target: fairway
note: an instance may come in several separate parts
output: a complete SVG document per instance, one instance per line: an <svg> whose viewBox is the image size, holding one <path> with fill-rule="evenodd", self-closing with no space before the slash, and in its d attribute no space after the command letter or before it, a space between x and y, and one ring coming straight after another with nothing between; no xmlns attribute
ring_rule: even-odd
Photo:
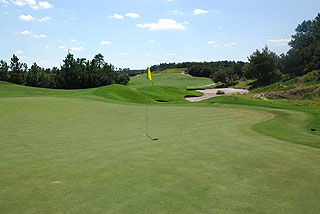
<svg viewBox="0 0 320 214"><path fill-rule="evenodd" d="M145 105L124 105L107 103L85 98L41 97L0 98L0 185L0 213L7 213L318 213L320 209L319 201L320 183L320 149L283 141L259 133L251 129L254 125L273 118L274 114L260 110L221 107L153 105L149 107L150 113L150 136L160 139L154 142L145 137ZM290 110L281 110L289 114Z"/></svg>

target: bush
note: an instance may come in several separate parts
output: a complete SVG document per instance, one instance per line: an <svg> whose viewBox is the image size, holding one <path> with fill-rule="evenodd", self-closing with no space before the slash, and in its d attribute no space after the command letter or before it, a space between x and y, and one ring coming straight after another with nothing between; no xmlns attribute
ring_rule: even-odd
<svg viewBox="0 0 320 214"><path fill-rule="evenodd" d="M220 90L219 89L216 93L217 95L221 95L225 94L225 92Z"/></svg>

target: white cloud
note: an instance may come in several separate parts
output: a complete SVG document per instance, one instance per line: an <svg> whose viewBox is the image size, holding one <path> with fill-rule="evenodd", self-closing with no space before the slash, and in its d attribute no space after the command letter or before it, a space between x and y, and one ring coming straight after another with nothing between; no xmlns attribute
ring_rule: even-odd
<svg viewBox="0 0 320 214"><path fill-rule="evenodd" d="M52 18L47 16L45 17L43 17L37 20L40 22L45 22L50 20Z"/></svg>
<svg viewBox="0 0 320 214"><path fill-rule="evenodd" d="M278 43L274 45L277 47L284 46L288 46L288 43Z"/></svg>
<svg viewBox="0 0 320 214"><path fill-rule="evenodd" d="M145 53L146 56L151 56L151 53Z"/></svg>
<svg viewBox="0 0 320 214"><path fill-rule="evenodd" d="M121 56L127 56L128 54L124 52L125 53L120 53Z"/></svg>
<svg viewBox="0 0 320 214"><path fill-rule="evenodd" d="M27 5L32 6L36 5L36 1L34 0L14 0L16 1L12 1L15 5L20 6L22 6Z"/></svg>
<svg viewBox="0 0 320 214"><path fill-rule="evenodd" d="M101 41L100 44L103 45L110 45L113 44L109 41Z"/></svg>
<svg viewBox="0 0 320 214"><path fill-rule="evenodd" d="M51 48L50 47L46 45L45 48L47 49Z"/></svg>
<svg viewBox="0 0 320 214"><path fill-rule="evenodd" d="M274 43L283 43L287 42L287 43L291 41L291 39L277 39L273 40L269 39L266 41Z"/></svg>
<svg viewBox="0 0 320 214"><path fill-rule="evenodd" d="M17 54L23 54L24 52L20 50L18 50L14 53Z"/></svg>
<svg viewBox="0 0 320 214"><path fill-rule="evenodd" d="M48 21L52 18L50 17L48 17L48 16L37 19L31 15L20 15L19 18L24 21L33 21L37 20L39 22L43 22Z"/></svg>
<svg viewBox="0 0 320 214"><path fill-rule="evenodd" d="M31 6L32 8L37 10L44 9L48 9L54 7L48 2L43 1L45 2L43 2L41 1L37 4L39 5L33 5Z"/></svg>
<svg viewBox="0 0 320 214"><path fill-rule="evenodd" d="M70 48L68 49L75 52L76 51L83 51L84 49L84 47L72 47Z"/></svg>
<svg viewBox="0 0 320 214"><path fill-rule="evenodd" d="M27 57L26 56L18 55L16 56L20 59L27 59Z"/></svg>
<svg viewBox="0 0 320 214"><path fill-rule="evenodd" d="M155 40L149 40L148 43L149 44L155 43Z"/></svg>
<svg viewBox="0 0 320 214"><path fill-rule="evenodd" d="M169 12L172 13L175 15L183 15L184 13L180 11L176 10L173 10Z"/></svg>
<svg viewBox="0 0 320 214"><path fill-rule="evenodd" d="M127 17L134 18L140 18L140 15L136 13L128 13L124 15Z"/></svg>
<svg viewBox="0 0 320 214"><path fill-rule="evenodd" d="M69 51L68 50L76 52L77 51L83 51L84 49L84 47L72 47L68 48L62 45L62 46L57 47L60 49L64 49L65 51Z"/></svg>
<svg viewBox="0 0 320 214"><path fill-rule="evenodd" d="M32 33L31 32L26 30L27 31L23 31L19 33L22 35L31 35Z"/></svg>
<svg viewBox="0 0 320 214"><path fill-rule="evenodd" d="M211 44L216 44L218 42L214 41L210 41L206 44L213 45Z"/></svg>
<svg viewBox="0 0 320 214"><path fill-rule="evenodd" d="M222 26L219 26L218 29L221 30L222 28Z"/></svg>
<svg viewBox="0 0 320 214"><path fill-rule="evenodd" d="M9 2L5 0L0 0L0 2L1 2L5 4L9 4Z"/></svg>
<svg viewBox="0 0 320 214"><path fill-rule="evenodd" d="M32 34L31 36L38 39L40 38L44 38L47 36L43 34Z"/></svg>
<svg viewBox="0 0 320 214"><path fill-rule="evenodd" d="M195 15L205 14L209 12L208 11L200 9L195 9L193 13Z"/></svg>
<svg viewBox="0 0 320 214"><path fill-rule="evenodd" d="M115 15L109 15L109 18L120 19L124 19L124 16L117 14L113 14Z"/></svg>
<svg viewBox="0 0 320 214"><path fill-rule="evenodd" d="M76 39L70 39L70 43L71 41L73 43L77 41Z"/></svg>
<svg viewBox="0 0 320 214"><path fill-rule="evenodd" d="M30 35L30 36L38 39L40 38L44 38L47 36L43 34L35 34L32 32L26 30L19 33L22 35Z"/></svg>
<svg viewBox="0 0 320 214"><path fill-rule="evenodd" d="M165 0L168 2L172 2L176 0L174 0Z"/></svg>
<svg viewBox="0 0 320 214"><path fill-rule="evenodd" d="M176 56L176 54L174 53L167 53L163 55L167 56Z"/></svg>
<svg viewBox="0 0 320 214"><path fill-rule="evenodd" d="M235 42L231 42L233 43L226 44L223 46L227 47L236 46L238 44Z"/></svg>
<svg viewBox="0 0 320 214"><path fill-rule="evenodd" d="M31 15L20 15L19 18L24 21L28 21L37 20Z"/></svg>
<svg viewBox="0 0 320 214"><path fill-rule="evenodd" d="M183 23L178 23L174 20L170 19L159 19L158 23L151 23L141 24L137 24L137 27L142 28L149 28L151 30L186 30L185 24Z"/></svg>

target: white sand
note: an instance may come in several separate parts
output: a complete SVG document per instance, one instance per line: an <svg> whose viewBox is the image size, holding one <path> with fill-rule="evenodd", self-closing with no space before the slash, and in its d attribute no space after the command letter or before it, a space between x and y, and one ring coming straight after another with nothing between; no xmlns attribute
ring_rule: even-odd
<svg viewBox="0 0 320 214"><path fill-rule="evenodd" d="M216 95L217 91L222 91L226 94L222 94L225 95L242 94L248 93L250 91L243 89L225 88L216 88L218 89L214 89L196 90L197 91L202 92L204 95L200 97L186 97L185 99L191 102L198 102L204 100L209 99L213 97L221 96L223 95Z"/></svg>

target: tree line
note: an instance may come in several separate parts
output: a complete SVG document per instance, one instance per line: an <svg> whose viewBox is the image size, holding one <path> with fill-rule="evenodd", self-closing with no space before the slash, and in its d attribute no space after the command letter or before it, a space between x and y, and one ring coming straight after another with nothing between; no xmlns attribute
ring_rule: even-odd
<svg viewBox="0 0 320 214"><path fill-rule="evenodd" d="M125 73L116 72L114 66L104 61L104 56L100 54L95 55L91 61L84 58L77 58L76 60L72 54L68 53L63 62L60 69L55 67L51 69L46 69L42 68L35 63L29 68L28 68L26 63L21 63L16 55L11 58L9 66L4 60L0 60L0 80L14 83L24 85L38 87L60 89L78 89L98 87L117 83L125 85L130 80L129 76Z"/></svg>
<svg viewBox="0 0 320 214"><path fill-rule="evenodd" d="M248 58L249 62L244 68L244 75L249 79L257 79L255 86L267 85L280 80L283 79L285 80L304 75L314 70L320 70L320 12L314 20L304 21L296 27L294 36L293 34L289 43L290 48L286 54L277 55L266 47L262 49L262 51L257 50Z"/></svg>
<svg viewBox="0 0 320 214"><path fill-rule="evenodd" d="M248 58L248 62L221 61L215 62L193 62L171 63L162 63L151 67L151 71L158 71L175 68L185 68L190 75L200 77L207 77L212 78L214 82L219 83L224 87L236 84L239 79L249 79L256 80L252 86L255 87L267 85L278 81L292 78L303 75L314 70L320 70L320 12L314 20L303 21L302 23L298 25L289 43L290 49L286 54L282 54L279 56L266 46L260 50L254 51Z"/></svg>
<svg viewBox="0 0 320 214"><path fill-rule="evenodd" d="M304 21L298 25L289 43L290 49L287 53L279 56L266 46L261 50L256 50L248 58L248 63L239 61L197 62L165 63L151 66L151 71L161 71L166 69L179 68L184 68L190 75L200 77L208 77L222 86L230 86L237 83L241 79L251 79L255 80L253 87L267 85L278 81L292 78L303 75L314 70L320 70L320 12L314 20ZM46 69L39 67L35 62L29 70L26 64L20 62L17 56L13 55L9 65L3 60L0 61L0 80L31 86L50 88L72 89L97 87L114 83L123 84L127 84L129 80L129 75L132 76L145 72L145 70L131 70L127 68L116 71L113 65L106 63L102 55L98 54L90 61L83 58L79 58L75 59L72 54L68 53L60 69L55 67L51 69Z"/></svg>

